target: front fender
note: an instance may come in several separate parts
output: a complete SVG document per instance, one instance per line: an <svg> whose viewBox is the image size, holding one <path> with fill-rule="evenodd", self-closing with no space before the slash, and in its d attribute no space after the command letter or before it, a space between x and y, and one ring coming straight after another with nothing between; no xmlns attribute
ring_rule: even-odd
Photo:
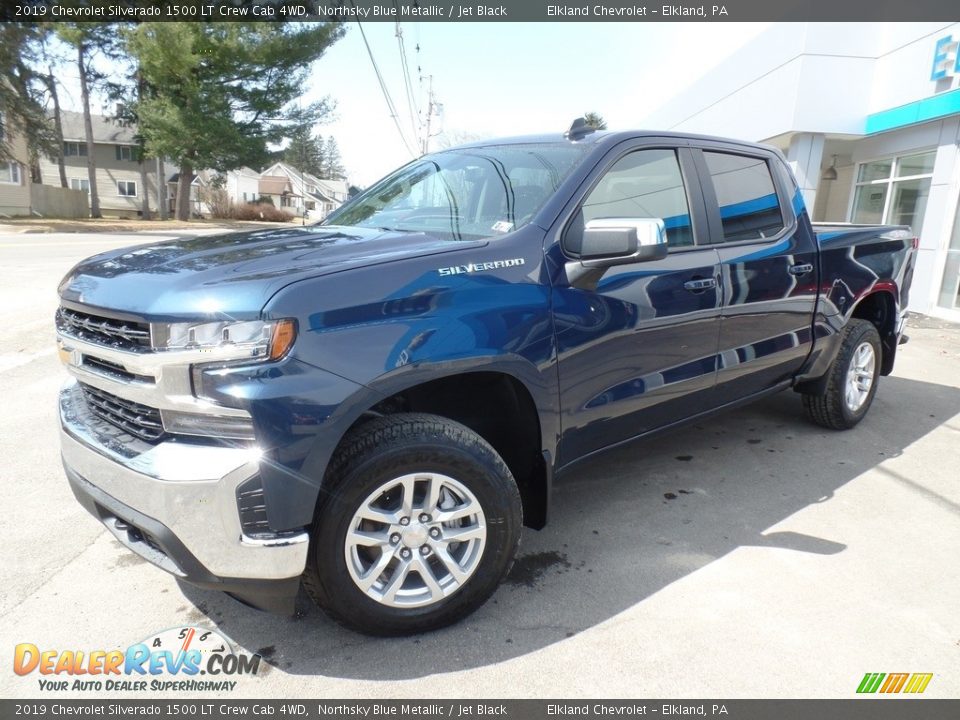
<svg viewBox="0 0 960 720"><path fill-rule="evenodd" d="M422 383L468 372L500 372L517 380L530 394L540 418L542 447L553 455L559 431L559 402L550 285L544 271L541 228L530 226L482 247L470 246L438 256L405 259L382 265L355 269L294 283L274 296L264 310L265 317L296 317L300 330L290 357L353 383L357 390L345 399L316 435L300 471L314 481L318 490L328 463L343 435L364 412L386 398Z"/></svg>

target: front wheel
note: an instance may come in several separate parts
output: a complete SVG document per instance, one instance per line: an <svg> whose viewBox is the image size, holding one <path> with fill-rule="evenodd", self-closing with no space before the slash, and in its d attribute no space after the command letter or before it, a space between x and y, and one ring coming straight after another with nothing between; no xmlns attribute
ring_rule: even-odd
<svg viewBox="0 0 960 720"><path fill-rule="evenodd" d="M803 394L803 404L807 417L819 425L832 429L842 430L854 427L867 413L875 396L880 369L881 355L880 337L875 326L867 320L851 319L844 330L844 336L840 350L829 369L826 386L823 394Z"/></svg>
<svg viewBox="0 0 960 720"><path fill-rule="evenodd" d="M484 439L459 423L435 415L399 414L373 420L361 426L346 439L331 462L313 529L304 585L309 594L334 619L355 630L372 635L397 635L432 630L455 622L477 609L495 590L509 569L517 550L523 521L519 492L507 465Z"/></svg>

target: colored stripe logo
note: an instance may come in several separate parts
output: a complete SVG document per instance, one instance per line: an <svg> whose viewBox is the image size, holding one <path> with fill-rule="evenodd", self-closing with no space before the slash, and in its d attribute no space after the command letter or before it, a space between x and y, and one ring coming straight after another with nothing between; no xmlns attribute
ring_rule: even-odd
<svg viewBox="0 0 960 720"><path fill-rule="evenodd" d="M933 677L933 673L871 673L867 672L864 676L856 691L859 694L871 694L875 693L888 694L902 693L917 694L923 693Z"/></svg>

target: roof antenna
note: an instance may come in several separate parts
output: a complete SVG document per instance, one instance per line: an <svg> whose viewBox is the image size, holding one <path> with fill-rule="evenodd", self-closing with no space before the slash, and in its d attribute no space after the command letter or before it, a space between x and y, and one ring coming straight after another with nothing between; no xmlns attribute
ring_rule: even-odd
<svg viewBox="0 0 960 720"><path fill-rule="evenodd" d="M587 135L596 131L594 127L588 125L584 117L577 117L572 123L569 128L564 134L565 137L571 140L577 140L581 139Z"/></svg>

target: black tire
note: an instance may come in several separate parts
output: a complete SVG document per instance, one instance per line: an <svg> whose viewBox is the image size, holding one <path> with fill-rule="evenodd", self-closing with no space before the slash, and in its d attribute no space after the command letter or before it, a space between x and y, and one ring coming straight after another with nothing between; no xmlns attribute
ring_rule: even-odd
<svg viewBox="0 0 960 720"><path fill-rule="evenodd" d="M382 636L404 635L434 630L461 620L481 606L493 593L509 571L517 551L522 528L522 511L519 491L511 473L496 451L480 436L457 422L429 414L399 414L377 418L360 426L346 437L330 463L311 534L311 542L303 584L310 597L334 620L360 633ZM449 595L427 606L395 608L368 596L352 579L345 555L345 543L354 515L367 498L385 483L409 473L436 473L453 478L467 488L479 503L486 520L486 539L478 563L469 578Z"/></svg>
<svg viewBox="0 0 960 720"><path fill-rule="evenodd" d="M829 429L840 430L850 429L859 423L868 412L876 393L880 374L881 358L881 340L876 328L869 320L851 319L843 330L844 335L840 349L827 373L826 387L822 394L803 394L803 406L807 417L815 423ZM845 400L847 375L857 350L864 342L872 345L874 361L872 385L866 398L858 409L852 410Z"/></svg>

